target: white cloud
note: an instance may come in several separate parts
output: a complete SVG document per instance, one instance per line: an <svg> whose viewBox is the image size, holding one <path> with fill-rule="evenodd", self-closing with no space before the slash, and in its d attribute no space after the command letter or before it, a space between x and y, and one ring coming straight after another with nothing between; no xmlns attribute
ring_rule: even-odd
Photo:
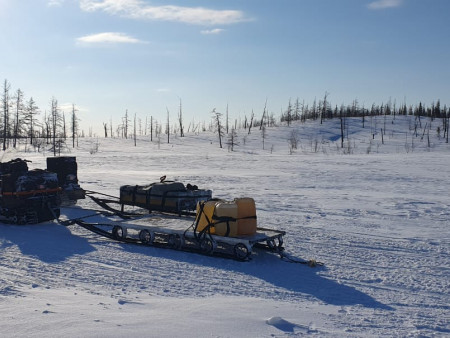
<svg viewBox="0 0 450 338"><path fill-rule="evenodd" d="M379 9L392 8L401 6L403 2L403 0L376 0L378 1L374 1L368 4L368 8L371 9L375 9L373 10Z"/></svg>
<svg viewBox="0 0 450 338"><path fill-rule="evenodd" d="M77 38L77 42L83 44L106 44L127 43L143 43L143 42L135 38L129 36L123 33L109 32L105 32L103 33L93 34Z"/></svg>
<svg viewBox="0 0 450 338"><path fill-rule="evenodd" d="M58 7L62 5L65 0L48 0L47 5L50 7Z"/></svg>
<svg viewBox="0 0 450 338"><path fill-rule="evenodd" d="M91 12L98 11L103 11L113 15L117 15L134 19L154 20L180 22L201 25L232 24L240 22L248 21L243 12L236 10L217 10L200 7L185 7L172 5L154 6L149 5L141 0L80 0L80 8L85 11Z"/></svg>
<svg viewBox="0 0 450 338"><path fill-rule="evenodd" d="M202 29L201 34L207 35L210 35L219 34L225 31L224 29L217 28L215 29L207 30L203 30Z"/></svg>

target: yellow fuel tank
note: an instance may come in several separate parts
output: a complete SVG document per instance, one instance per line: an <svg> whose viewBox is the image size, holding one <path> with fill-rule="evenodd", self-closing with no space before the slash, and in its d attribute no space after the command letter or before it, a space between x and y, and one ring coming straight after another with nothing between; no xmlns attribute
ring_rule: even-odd
<svg viewBox="0 0 450 338"><path fill-rule="evenodd" d="M255 234L257 229L256 210L255 202L253 198L249 198L245 197L246 198L237 198L233 201L237 204L237 220L238 218L237 225L238 235L251 235Z"/></svg>
<svg viewBox="0 0 450 338"><path fill-rule="evenodd" d="M203 229L213 222L213 217L217 201L215 200L211 200L209 201L204 202L200 202L197 204L196 215L196 222L198 222L197 229L198 232L202 231ZM212 227L210 229L210 233L214 234L215 233L215 229L216 228ZM201 208L203 208L201 212L200 213Z"/></svg>
<svg viewBox="0 0 450 338"><path fill-rule="evenodd" d="M219 202L216 204L215 215L216 222L215 227L215 234L220 236L224 236L235 237L238 235L238 225L237 221L238 215L238 207L236 203L232 202ZM224 222L219 220L224 219ZM225 219L229 218L229 220Z"/></svg>

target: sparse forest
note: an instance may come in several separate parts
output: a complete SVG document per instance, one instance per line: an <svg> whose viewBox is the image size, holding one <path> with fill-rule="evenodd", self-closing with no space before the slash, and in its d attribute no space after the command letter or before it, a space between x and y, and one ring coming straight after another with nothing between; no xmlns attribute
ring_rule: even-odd
<svg viewBox="0 0 450 338"><path fill-rule="evenodd" d="M65 114L61 109L56 98L52 97L48 109L44 109L44 113L42 113L42 108L38 107L32 97L26 100L24 92L20 89L12 91L10 82L5 79L3 83L0 106L1 111L0 124L1 129L0 136L3 152L9 148L16 148L21 142L26 148L30 147L38 151L45 147L54 154L54 156L63 152L68 138L72 136L72 147L75 147L77 138L79 137L79 120L76 114L77 111L74 104L72 106L70 126L70 133Z"/></svg>
<svg viewBox="0 0 450 338"><path fill-rule="evenodd" d="M228 104L224 114L214 107L210 121L197 122L193 120L187 124L183 119L183 108L181 98L179 104L179 110L176 119L170 119L170 112L166 108L166 122L158 121L153 115L140 118L136 112L131 119L128 109L115 126L112 117L109 122L104 122L102 128L104 137L132 139L137 145L137 136L149 136L151 141L171 143L171 136L184 137L186 133L214 132L218 134L218 144L221 149L223 139L231 152L240 143L238 139L240 134L248 135L257 129L261 137L262 149L266 148L268 133L267 128L282 125L289 126L294 122L320 121L320 125L329 119L338 121L340 131L338 141L344 153L351 153L351 141L349 137L349 119L359 119L361 128L369 128L373 140L377 136L384 143L389 124L393 125L397 116L408 116L413 117L411 136L427 141L430 147L430 133L435 133L440 141L448 144L449 136L450 109L446 105L442 106L439 99L428 107L420 102L415 105L399 104L390 98L386 103L373 104L369 107L360 104L356 98L350 105L333 105L329 99L329 93L325 92L322 100L315 99L310 105L298 98L288 100L286 108L279 113L269 112L266 101L260 114L254 112L232 120ZM9 81L5 79L1 93L0 136L3 151L11 147L16 148L19 143L38 151L44 148L56 155L64 151L65 146L75 148L78 143L78 138L87 136L85 131L80 128L80 121L75 103L64 111L60 106L57 99L52 97L47 108L37 106L33 97L26 98L25 94L21 89L13 90ZM295 130L287 138L290 154L299 147L299 138ZM318 152L321 139L317 138L310 143L316 143L310 148L314 152ZM97 137L90 125L87 137ZM241 142L245 145L246 139Z"/></svg>

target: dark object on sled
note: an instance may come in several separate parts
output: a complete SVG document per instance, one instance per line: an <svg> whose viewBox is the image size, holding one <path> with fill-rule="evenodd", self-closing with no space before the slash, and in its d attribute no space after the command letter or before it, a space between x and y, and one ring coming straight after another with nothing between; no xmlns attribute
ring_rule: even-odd
<svg viewBox="0 0 450 338"><path fill-rule="evenodd" d="M20 175L28 171L28 167L27 162L30 162L19 158L17 158L6 162L4 162L0 163L0 175L4 175L9 174L16 178Z"/></svg>
<svg viewBox="0 0 450 338"><path fill-rule="evenodd" d="M189 190L182 182L165 181L142 186L138 185L126 185L120 187L120 203L123 205L129 205L136 206L153 211L167 212L180 214L184 212L194 211L198 202L210 200L212 196L212 191L200 189L196 186L188 184Z"/></svg>
<svg viewBox="0 0 450 338"><path fill-rule="evenodd" d="M77 166L76 157L68 156L62 157L51 157L47 158L47 170L56 173L58 180L59 186L62 187L64 204L66 204L67 200L72 202L76 202L76 200L85 198L85 192L78 183L77 170Z"/></svg>
<svg viewBox="0 0 450 338"><path fill-rule="evenodd" d="M52 220L60 216L60 198L59 194L60 190L58 183L57 175L48 171L37 169L28 171L27 160L16 159L11 161L0 164L0 218L4 221L17 224L32 224Z"/></svg>

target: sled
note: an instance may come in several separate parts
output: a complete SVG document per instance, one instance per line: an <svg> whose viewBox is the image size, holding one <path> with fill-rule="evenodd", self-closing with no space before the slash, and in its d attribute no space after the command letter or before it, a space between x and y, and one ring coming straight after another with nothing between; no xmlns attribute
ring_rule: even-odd
<svg viewBox="0 0 450 338"><path fill-rule="evenodd" d="M164 214L153 214L120 221L107 220L97 223L92 223L79 219L72 222L90 231L111 239L123 242L139 244L148 246L163 247L184 251L195 252L207 255L233 258L242 261L249 260L255 247L275 252L283 252L283 241L284 231L258 228L255 234L246 236L228 237L216 235L205 232L201 235L194 231L195 217L189 216L182 217Z"/></svg>

